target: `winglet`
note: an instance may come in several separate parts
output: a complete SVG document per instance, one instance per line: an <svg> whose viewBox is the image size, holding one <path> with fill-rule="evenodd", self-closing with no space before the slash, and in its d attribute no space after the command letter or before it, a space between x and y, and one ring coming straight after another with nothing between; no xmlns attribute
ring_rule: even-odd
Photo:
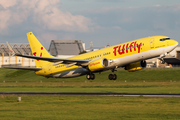
<svg viewBox="0 0 180 120"><path fill-rule="evenodd" d="M16 54L9 43L7 42L6 42L11 54L14 55Z"/></svg>

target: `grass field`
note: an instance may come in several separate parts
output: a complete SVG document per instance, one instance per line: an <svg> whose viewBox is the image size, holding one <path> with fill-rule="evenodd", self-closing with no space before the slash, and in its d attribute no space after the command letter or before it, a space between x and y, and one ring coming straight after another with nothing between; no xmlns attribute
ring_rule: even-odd
<svg viewBox="0 0 180 120"><path fill-rule="evenodd" d="M102 97L94 96L60 96L56 95L52 96L30 96L22 95L22 102L16 102L19 96L13 95L0 95L0 120L17 120L21 119L30 120L56 120L54 119L61 120L90 120L98 120L102 119L109 120L137 120L141 119L156 120L163 120L170 119L175 120L180 119L180 98L171 97L169 98L162 98L140 97L110 97L106 96ZM110 72L108 71L100 74L96 74L96 79L93 81L88 81L85 76L77 77L79 78L63 79L46 78L39 76L35 75L33 71L12 70L6 69L0 69L0 92L122 92L131 93L135 92L144 93L180 93L180 68L174 69L144 70L130 73L123 70L119 70L115 73L118 75L118 79L115 81L110 81L107 77Z"/></svg>
<svg viewBox="0 0 180 120"><path fill-rule="evenodd" d="M130 72L123 70L118 70L116 73L118 77L117 80L118 81L125 82L123 81L132 82L144 82L142 81L151 82L155 82L176 81L180 81L180 68L176 68L170 69L171 68L167 69L147 70L143 70L134 72ZM33 71L18 70L6 69L0 69L0 82L6 81L7 82L14 82L18 81L19 82L36 82L40 81L45 82L60 82L64 81L69 82L79 82L86 81L86 77L84 76L68 79L57 78L50 78L48 79L41 76L35 75ZM108 80L108 76L111 72L112 71L107 71L100 74L98 73L97 72L95 82L112 82Z"/></svg>
<svg viewBox="0 0 180 120"><path fill-rule="evenodd" d="M180 93L180 88L179 90L180 82L180 68L175 68L177 69L149 70L143 70L135 72L131 72L131 73L124 70L119 70L115 73L118 75L118 79L115 81L110 81L107 77L110 72L111 71L107 71L100 74L96 74L96 79L92 81L88 81L85 76L83 76L76 78L60 79L50 78L48 79L44 77L35 75L33 71L14 70L4 69L0 69L0 92L127 92L131 93L135 92L144 93Z"/></svg>
<svg viewBox="0 0 180 120"><path fill-rule="evenodd" d="M170 69L159 69L155 70L151 69L142 70L134 72L130 72L123 70L119 70L116 72L115 72L117 75L118 76L117 81L123 81L125 80L131 82L139 82L145 80L148 82L163 82L171 80L174 81L180 81L180 68L172 68L174 69L168 68ZM77 82L86 80L86 77L84 76L68 79L66 77L65 79L59 78L49 78L49 79L36 75L35 75L33 71L18 70L6 69L0 69L0 82L4 81L5 80L8 82L20 81L21 82L33 82L38 81L40 80L45 82L49 81L54 82L66 81L73 82ZM105 71L100 74L98 73L97 72L95 81L103 81L107 82L108 78L108 75L112 72L110 71Z"/></svg>
<svg viewBox="0 0 180 120"><path fill-rule="evenodd" d="M180 98L159 98L137 97L106 97L84 96L22 96L22 102L17 102L18 96L3 96L2 94L0 101L0 120L16 120L20 119L31 120L56 120L54 119L63 120L92 120L131 120L147 119L156 120L160 120L173 119L175 120L180 119Z"/></svg>

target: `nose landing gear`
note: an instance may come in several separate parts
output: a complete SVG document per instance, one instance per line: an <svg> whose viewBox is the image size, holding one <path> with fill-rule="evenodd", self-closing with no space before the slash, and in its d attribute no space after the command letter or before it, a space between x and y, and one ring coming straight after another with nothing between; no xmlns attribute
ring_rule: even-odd
<svg viewBox="0 0 180 120"><path fill-rule="evenodd" d="M159 59L161 62L161 64L165 64L165 62L163 58L169 53L163 53L165 54L161 54Z"/></svg>
<svg viewBox="0 0 180 120"><path fill-rule="evenodd" d="M160 59L161 64L165 64L165 62L163 58Z"/></svg>

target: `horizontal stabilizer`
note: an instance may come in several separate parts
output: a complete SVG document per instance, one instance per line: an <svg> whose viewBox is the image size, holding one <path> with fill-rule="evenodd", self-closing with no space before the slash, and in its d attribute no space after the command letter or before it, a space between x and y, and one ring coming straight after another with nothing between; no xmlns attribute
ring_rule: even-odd
<svg viewBox="0 0 180 120"><path fill-rule="evenodd" d="M42 70L42 68L32 67L25 67L21 66L9 65L3 65L0 67L10 69L16 69L29 70L35 71Z"/></svg>

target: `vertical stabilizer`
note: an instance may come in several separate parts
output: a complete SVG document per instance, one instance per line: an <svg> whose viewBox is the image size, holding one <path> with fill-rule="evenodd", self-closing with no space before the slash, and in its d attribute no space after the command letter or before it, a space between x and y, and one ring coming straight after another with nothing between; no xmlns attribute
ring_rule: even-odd
<svg viewBox="0 0 180 120"><path fill-rule="evenodd" d="M32 32L28 32L30 33L27 33L27 37L30 45L33 56L48 57L52 57L44 47L38 40L34 35ZM40 60L35 60L36 67L41 67L50 63L51 62Z"/></svg>

